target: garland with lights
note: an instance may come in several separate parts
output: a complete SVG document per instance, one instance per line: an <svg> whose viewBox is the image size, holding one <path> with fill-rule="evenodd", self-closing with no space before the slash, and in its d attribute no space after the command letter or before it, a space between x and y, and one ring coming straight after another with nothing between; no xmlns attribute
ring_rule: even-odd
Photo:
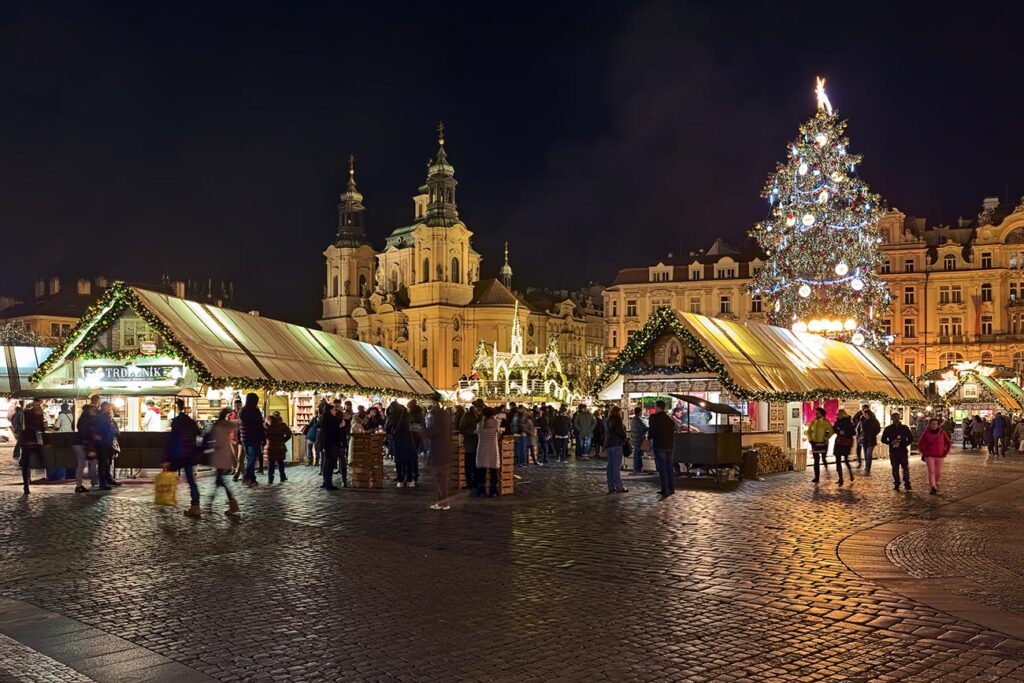
<svg viewBox="0 0 1024 683"><path fill-rule="evenodd" d="M672 309L664 308L656 311L641 330L634 334L616 358L607 364L595 383L596 387L604 387L618 374L632 374L630 369L640 366L644 354L655 341L666 333L671 333L681 338L709 371L716 374L724 389L738 399L777 403L814 401L830 399L851 400L876 400L886 404L892 404L893 398L882 392L841 391L818 389L807 392L792 392L752 391L739 387L730 376L725 366L717 356L703 345L700 341L679 319ZM648 369L643 374L676 374L677 367L664 369ZM901 405L915 406L928 404L927 400L904 400ZM693 372L700 369L691 367L681 372Z"/></svg>
<svg viewBox="0 0 1024 683"><path fill-rule="evenodd" d="M800 126L800 136L789 145L786 162L778 164L767 180L762 196L771 206L769 218L757 224L751 232L769 259L754 277L749 289L765 301L770 324L824 335L843 341L885 350L890 340L886 337L881 324L888 310L890 295L884 281L877 275L882 261L878 223L881 213L881 201L855 173L862 156L848 153L849 140L843 135L847 124L833 110L824 89L824 79L818 79L818 108L814 116Z"/></svg>
<svg viewBox="0 0 1024 683"><path fill-rule="evenodd" d="M169 326L147 308L130 286L119 280L110 285L97 302L90 306L71 332L30 377L31 382L38 383L60 364L70 359L96 360L107 359L121 362L146 357L136 351L115 351L93 348L101 334L109 328L127 309L131 309L159 336L158 355L175 358L193 371L201 383L213 389L221 389L229 386L270 391L307 391L385 395L409 398L424 398L421 394L384 387L359 386L322 382L300 382L285 380L228 376L222 377L213 375L174 334Z"/></svg>

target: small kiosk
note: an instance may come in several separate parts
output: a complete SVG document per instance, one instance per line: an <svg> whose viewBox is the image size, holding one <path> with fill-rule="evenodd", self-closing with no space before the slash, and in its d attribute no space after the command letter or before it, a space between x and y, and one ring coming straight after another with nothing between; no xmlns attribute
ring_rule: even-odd
<svg viewBox="0 0 1024 683"><path fill-rule="evenodd" d="M696 406L707 412L713 418L704 427L695 429L690 422L691 411L686 411L687 421L676 438L674 444L674 460L685 465L688 469L695 466L713 469L717 476L722 468L738 468L741 462L742 452L742 415L739 410L732 406L708 401L693 396L673 393L670 396L691 406Z"/></svg>
<svg viewBox="0 0 1024 683"><path fill-rule="evenodd" d="M435 395L433 388L399 354L385 348L309 328L183 299L116 281L89 310L59 348L45 359L31 377L36 392L84 401L97 394L112 403L121 433L119 467L148 468L160 466L174 398L181 397L200 425L211 423L220 410L251 391L258 394L265 413L276 411L296 428L300 419L311 414L316 396L366 397L366 401L396 398L429 398ZM74 465L69 439L47 433L57 455ZM160 411L159 429L141 432L142 418L147 410ZM294 459L304 453L304 438L297 431L291 449Z"/></svg>
<svg viewBox="0 0 1024 683"><path fill-rule="evenodd" d="M858 410L867 402L885 425L890 407L926 405L926 399L917 386L880 351L754 322L740 323L662 308L639 330L598 379L599 399L620 402L626 415L637 404L649 411L655 400L665 400L681 428L678 440L690 439L694 425L701 434L708 434L705 451L721 436L716 434L725 412L713 413L706 405L728 406L730 431L721 443L739 442L740 448L757 448L759 460L767 452L792 454L789 463L799 468L805 464L800 455L806 453L804 426L816 408ZM687 446L680 445L677 452L686 452ZM701 438L690 441L697 448Z"/></svg>

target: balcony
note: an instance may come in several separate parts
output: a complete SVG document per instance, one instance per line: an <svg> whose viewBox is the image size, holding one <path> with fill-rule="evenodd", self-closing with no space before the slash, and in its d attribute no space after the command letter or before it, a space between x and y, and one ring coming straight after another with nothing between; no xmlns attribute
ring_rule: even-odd
<svg viewBox="0 0 1024 683"><path fill-rule="evenodd" d="M966 339L963 335L956 335L944 336L940 335L938 339L938 344L961 344L965 343Z"/></svg>

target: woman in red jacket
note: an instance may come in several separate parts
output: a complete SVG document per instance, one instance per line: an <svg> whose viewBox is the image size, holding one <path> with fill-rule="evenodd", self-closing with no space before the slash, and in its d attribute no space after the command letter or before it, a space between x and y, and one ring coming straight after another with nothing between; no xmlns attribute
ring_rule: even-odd
<svg viewBox="0 0 1024 683"><path fill-rule="evenodd" d="M938 419L932 418L929 422L928 427L922 434L919 440L918 446L928 470L931 489L931 495L937 495L939 482L941 477L943 460L951 449L951 441L949 435L942 429Z"/></svg>

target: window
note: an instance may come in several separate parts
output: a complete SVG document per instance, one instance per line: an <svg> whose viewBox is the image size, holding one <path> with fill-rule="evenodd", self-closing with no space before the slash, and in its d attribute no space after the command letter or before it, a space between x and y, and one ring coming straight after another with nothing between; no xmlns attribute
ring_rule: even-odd
<svg viewBox="0 0 1024 683"><path fill-rule="evenodd" d="M903 324L903 336L906 338L916 338L916 329L915 320L912 318L905 318Z"/></svg>
<svg viewBox="0 0 1024 683"><path fill-rule="evenodd" d="M981 330L980 334L985 335L993 335L993 315L983 315L981 318Z"/></svg>
<svg viewBox="0 0 1024 683"><path fill-rule="evenodd" d="M421 367L427 368L428 364L428 351L425 347L421 351Z"/></svg>
<svg viewBox="0 0 1024 683"><path fill-rule="evenodd" d="M962 288L958 285L945 285L940 287L939 296L939 304L958 303L962 303Z"/></svg>
<svg viewBox="0 0 1024 683"><path fill-rule="evenodd" d="M941 286L939 294L939 304L946 304L950 303L950 286Z"/></svg>
<svg viewBox="0 0 1024 683"><path fill-rule="evenodd" d="M751 298L751 313L762 313L762 300L760 294L754 294Z"/></svg>
<svg viewBox="0 0 1024 683"><path fill-rule="evenodd" d="M61 332L61 327L59 323L51 323L50 328L50 337L59 337Z"/></svg>
<svg viewBox="0 0 1024 683"><path fill-rule="evenodd" d="M916 358L914 355L910 354L903 357L903 371L905 375L912 376L915 374L916 362Z"/></svg>
<svg viewBox="0 0 1024 683"><path fill-rule="evenodd" d="M627 342L632 339L632 338L636 332L636 330L627 330Z"/></svg>
<svg viewBox="0 0 1024 683"><path fill-rule="evenodd" d="M73 327L69 324L61 324L61 334L62 336L70 333L71 331L71 327Z"/></svg>
<svg viewBox="0 0 1024 683"><path fill-rule="evenodd" d="M952 302L955 303L962 303L962 289L960 285L953 285L951 290Z"/></svg>
<svg viewBox="0 0 1024 683"><path fill-rule="evenodd" d="M964 361L962 354L955 352L940 353L939 362L941 368L947 367Z"/></svg>
<svg viewBox="0 0 1024 683"><path fill-rule="evenodd" d="M527 328L529 337L533 337L535 333L535 329L534 324L530 321Z"/></svg>
<svg viewBox="0 0 1024 683"><path fill-rule="evenodd" d="M891 261L888 259L884 259L881 265L880 272L883 274L889 274L891 271Z"/></svg>
<svg viewBox="0 0 1024 683"><path fill-rule="evenodd" d="M992 254L989 252L985 252L981 254L981 268L986 269L992 268Z"/></svg>
<svg viewBox="0 0 1024 683"><path fill-rule="evenodd" d="M981 354L981 362L987 365L991 365L993 361L993 354L986 351Z"/></svg>
<svg viewBox="0 0 1024 683"><path fill-rule="evenodd" d="M655 299L652 303L652 310L656 311L658 310L671 308L671 299Z"/></svg>
<svg viewBox="0 0 1024 683"><path fill-rule="evenodd" d="M610 331L610 344L611 348L618 348L618 331L614 329Z"/></svg>
<svg viewBox="0 0 1024 683"><path fill-rule="evenodd" d="M904 290L904 299L903 301L904 305L912 305L916 303L915 288L912 286L907 286Z"/></svg>
<svg viewBox="0 0 1024 683"><path fill-rule="evenodd" d="M651 282L666 282L670 281L671 277L671 271L667 270L651 270Z"/></svg>
<svg viewBox="0 0 1024 683"><path fill-rule="evenodd" d="M454 348L452 351L452 368L460 368L460 349Z"/></svg>
<svg viewBox="0 0 1024 683"><path fill-rule="evenodd" d="M340 288L339 283L339 278L336 274L332 279L332 297L338 297Z"/></svg>
<svg viewBox="0 0 1024 683"><path fill-rule="evenodd" d="M722 295L720 298L720 314L727 314L731 313L731 296L727 295Z"/></svg>
<svg viewBox="0 0 1024 683"><path fill-rule="evenodd" d="M700 314L701 312L701 301L700 297L691 296L689 300L689 310L691 313Z"/></svg>
<svg viewBox="0 0 1024 683"><path fill-rule="evenodd" d="M962 322L962 318L957 315L952 317L941 317L939 320L939 337L945 337L962 336L963 332Z"/></svg>
<svg viewBox="0 0 1024 683"><path fill-rule="evenodd" d="M123 320L121 326L121 348L131 349L137 348L140 340L147 338L148 330L146 323L141 320Z"/></svg>
<svg viewBox="0 0 1024 683"><path fill-rule="evenodd" d="M980 292L982 302L992 302L992 287L990 283L986 283L981 285Z"/></svg>
<svg viewBox="0 0 1024 683"><path fill-rule="evenodd" d="M450 278L453 283L461 283L460 263L458 258L452 258L451 263Z"/></svg>
<svg viewBox="0 0 1024 683"><path fill-rule="evenodd" d="M947 254L943 260L943 266L945 271L952 271L956 270L956 257L951 254Z"/></svg>
<svg viewBox="0 0 1024 683"><path fill-rule="evenodd" d="M610 307L610 317L618 317L618 305L617 300L612 300Z"/></svg>
<svg viewBox="0 0 1024 683"><path fill-rule="evenodd" d="M428 257L423 259L422 267L421 282L430 282L430 262Z"/></svg>
<svg viewBox="0 0 1024 683"><path fill-rule="evenodd" d="M690 280L702 280L702 268L695 268L690 270Z"/></svg>
<svg viewBox="0 0 1024 683"><path fill-rule="evenodd" d="M367 286L367 279L365 274L360 274L358 282L359 290L359 297L365 297L368 295Z"/></svg>
<svg viewBox="0 0 1024 683"><path fill-rule="evenodd" d="M717 279L731 279L735 278L735 269L731 268L724 268L719 270L716 275Z"/></svg>
<svg viewBox="0 0 1024 683"><path fill-rule="evenodd" d="M1020 373L1024 372L1024 352L1018 351L1013 354L1012 364L1013 368L1016 372Z"/></svg>
<svg viewBox="0 0 1024 683"><path fill-rule="evenodd" d="M637 300L628 300L626 303L626 317L635 317L638 315L637 310Z"/></svg>
<svg viewBox="0 0 1024 683"><path fill-rule="evenodd" d="M909 259L905 259L904 264L904 272L911 273L915 271L915 260L911 258Z"/></svg>
<svg viewBox="0 0 1024 683"><path fill-rule="evenodd" d="M883 319L881 323L883 335L887 337L892 335L892 321L889 319Z"/></svg>

